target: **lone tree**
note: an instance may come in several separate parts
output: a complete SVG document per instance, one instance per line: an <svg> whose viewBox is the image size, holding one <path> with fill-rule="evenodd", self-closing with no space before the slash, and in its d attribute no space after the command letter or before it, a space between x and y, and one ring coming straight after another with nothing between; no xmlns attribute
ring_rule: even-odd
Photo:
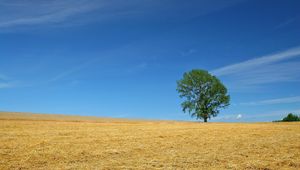
<svg viewBox="0 0 300 170"><path fill-rule="evenodd" d="M177 90L179 93L181 98L187 99L181 104L184 112L188 111L191 116L197 119L203 119L205 123L206 121L212 117L216 117L219 112L219 109L229 106L230 97L227 93L226 87L221 83L219 79L213 76L204 70L193 70L189 72L183 74L183 78L177 82Z"/></svg>

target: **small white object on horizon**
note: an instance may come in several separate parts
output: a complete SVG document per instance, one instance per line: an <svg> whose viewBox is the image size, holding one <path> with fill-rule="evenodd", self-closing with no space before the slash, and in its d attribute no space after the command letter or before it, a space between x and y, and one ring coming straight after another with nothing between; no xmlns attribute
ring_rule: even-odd
<svg viewBox="0 0 300 170"><path fill-rule="evenodd" d="M237 119L241 119L242 117L241 113L240 115L239 113L236 118Z"/></svg>

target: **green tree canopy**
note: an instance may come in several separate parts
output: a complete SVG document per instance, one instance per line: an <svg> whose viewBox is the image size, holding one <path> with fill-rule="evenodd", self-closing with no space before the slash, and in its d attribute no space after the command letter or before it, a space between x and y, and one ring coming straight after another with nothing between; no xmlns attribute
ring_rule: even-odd
<svg viewBox="0 0 300 170"><path fill-rule="evenodd" d="M209 119L218 115L220 108L224 108L229 105L230 97L227 93L226 87L222 84L220 80L214 76L213 76L204 70L193 70L189 72L183 74L183 78L177 82L177 90L179 93L181 98L185 98L185 101L181 104L184 112L188 111L191 116L197 119L203 119L205 123Z"/></svg>
<svg viewBox="0 0 300 170"><path fill-rule="evenodd" d="M290 113L289 114L281 120L284 122L296 121L300 121L300 117L297 116L297 115Z"/></svg>

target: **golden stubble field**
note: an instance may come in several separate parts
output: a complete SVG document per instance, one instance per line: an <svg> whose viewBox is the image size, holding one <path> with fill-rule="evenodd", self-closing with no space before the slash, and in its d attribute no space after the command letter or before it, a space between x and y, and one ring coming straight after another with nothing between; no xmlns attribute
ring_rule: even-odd
<svg viewBox="0 0 300 170"><path fill-rule="evenodd" d="M163 121L151 121L116 119L86 117L9 113L0 112L0 169L300 169L300 123L206 123Z"/></svg>

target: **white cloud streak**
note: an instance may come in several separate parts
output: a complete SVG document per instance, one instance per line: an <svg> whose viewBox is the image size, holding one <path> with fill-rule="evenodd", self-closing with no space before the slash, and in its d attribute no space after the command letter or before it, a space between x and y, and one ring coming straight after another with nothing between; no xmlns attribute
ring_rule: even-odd
<svg viewBox="0 0 300 170"><path fill-rule="evenodd" d="M85 69L90 66L99 62L101 58L97 58L90 60L80 65L78 65L65 71L60 73L51 79L46 82L48 83L55 82L60 80L77 73ZM107 71L106 69L106 74L119 75L127 74L131 74L136 73L143 70L147 68L148 64L144 62L130 67L128 68L123 68L121 69L120 67L116 66L116 68L111 68L111 70Z"/></svg>
<svg viewBox="0 0 300 170"><path fill-rule="evenodd" d="M96 57L96 58L91 59L79 65L77 65L72 68L66 70L60 73L51 79L46 82L54 82L69 76L86 68L95 63L100 62L98 61L102 58L97 57L99 58Z"/></svg>
<svg viewBox="0 0 300 170"><path fill-rule="evenodd" d="M197 9L191 5L179 5L183 2L175 2L171 0L162 1L144 0L140 1L136 0L130 0L126 1L118 0L62 0L64 1L58 0L45 1L35 0L26 1L18 0L5 0L0 3L0 29L14 28L15 27L22 28L22 26L35 26L44 24L59 25L65 24L74 20L85 22L88 20L101 20L133 16L138 17L142 16L145 17L147 13L151 16L156 13L163 13L165 17L173 16L178 17L178 13L180 13L181 8L188 8L192 7L189 15L192 17L199 15L204 15L236 4L245 1L243 0L229 0L225 1L219 0L204 0L198 1ZM97 15L85 16L81 19L83 13L93 12L97 12ZM163 11L168 10L169 16ZM180 6L180 9L177 7Z"/></svg>
<svg viewBox="0 0 300 170"><path fill-rule="evenodd" d="M240 63L234 64L217 69L212 71L213 74L219 76L229 75L242 72L251 69L255 69L255 68L270 64L285 60L294 58L299 57L300 57L300 47L296 47L285 51L270 55L268 55L253 59L246 61Z"/></svg>
<svg viewBox="0 0 300 170"><path fill-rule="evenodd" d="M288 110L276 110L268 112L258 114L244 113L243 114L241 118L239 120L245 121L246 122L251 121L257 122L262 120L265 121L272 121L281 119L289 113L299 114L300 113L300 109L292 109ZM237 116L236 114L232 114L230 115L220 116L212 118L213 121L235 121L237 120Z"/></svg>
<svg viewBox="0 0 300 170"><path fill-rule="evenodd" d="M8 28L18 26L23 26L36 25L48 23L60 23L73 16L94 10L100 7L101 3L95 3L95 1L81 0L75 1L67 0L61 1L57 0L51 1L20 1L12 0L10 1L6 1L6 3L0 3L0 10L3 12L0 12L0 28Z"/></svg>
<svg viewBox="0 0 300 170"><path fill-rule="evenodd" d="M0 81L0 89L9 88L11 88L15 86L14 84L6 82L2 83Z"/></svg>
<svg viewBox="0 0 300 170"><path fill-rule="evenodd" d="M241 119L242 118L242 114L238 114L236 117L236 119Z"/></svg>
<svg viewBox="0 0 300 170"><path fill-rule="evenodd" d="M271 83L286 82L300 82L300 60L299 62L300 54L300 46L280 52L252 59L242 62L230 65L213 70L211 73L217 76L225 77L225 81L231 89L239 91L238 89L247 90L255 88L258 89L259 85Z"/></svg>
<svg viewBox="0 0 300 170"><path fill-rule="evenodd" d="M0 82L2 80L3 81L8 79L7 76L0 74Z"/></svg>
<svg viewBox="0 0 300 170"><path fill-rule="evenodd" d="M283 22L282 22L273 28L275 29L275 30L283 28L289 26L291 24L296 22L299 18L299 16L295 16L297 17L291 18L289 19Z"/></svg>
<svg viewBox="0 0 300 170"><path fill-rule="evenodd" d="M0 89L9 88L16 86L14 85L16 84L14 84L10 82L9 83L9 79L6 75L0 74Z"/></svg>
<svg viewBox="0 0 300 170"><path fill-rule="evenodd" d="M300 96L296 96L292 97L281 98L271 99L258 101L250 102L241 103L240 105L247 105L251 106L264 105L268 105L281 104L296 103L300 103Z"/></svg>
<svg viewBox="0 0 300 170"><path fill-rule="evenodd" d="M295 82L300 81L300 62L284 62L286 63L281 63L262 66L261 68L255 68L255 69L243 72L237 73L233 75L236 80L240 83L242 84L253 85L270 83L283 82Z"/></svg>

